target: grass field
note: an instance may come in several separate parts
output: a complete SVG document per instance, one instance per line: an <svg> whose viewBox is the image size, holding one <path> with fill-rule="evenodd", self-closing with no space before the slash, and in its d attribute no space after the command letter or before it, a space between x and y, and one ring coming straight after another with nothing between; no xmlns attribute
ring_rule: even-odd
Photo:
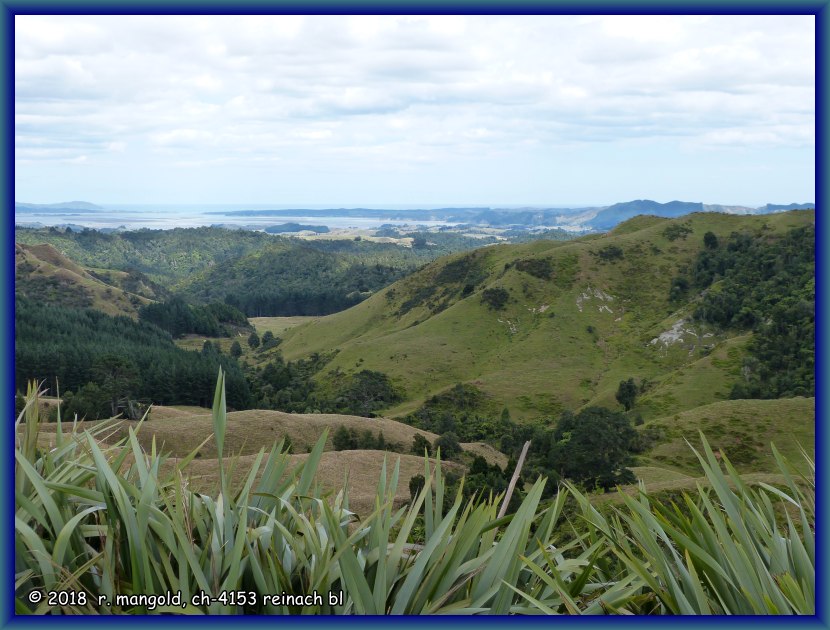
<svg viewBox="0 0 830 630"><path fill-rule="evenodd" d="M250 333L240 332L232 337L207 337L203 335L188 335L175 341L176 345L184 350L201 351L205 341L209 341L216 346L224 353L228 353L234 341L239 341L242 351L240 359L254 365L260 365L271 359L277 348L264 350L260 347L255 349L250 348L247 341ZM318 316L295 316L291 317L266 317L248 318L260 339L268 330L276 337L282 337L286 331L299 325L317 320Z"/></svg>
<svg viewBox="0 0 830 630"><path fill-rule="evenodd" d="M319 316L294 316L290 317L259 317L249 318L249 320L256 330L260 337L267 331L271 332L277 337L281 337L288 329L293 328L301 324L307 323L319 319Z"/></svg>

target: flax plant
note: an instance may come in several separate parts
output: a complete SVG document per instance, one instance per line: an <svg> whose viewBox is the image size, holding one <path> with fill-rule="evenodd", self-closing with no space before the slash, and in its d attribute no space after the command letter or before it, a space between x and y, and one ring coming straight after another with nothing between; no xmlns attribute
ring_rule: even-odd
<svg viewBox="0 0 830 630"><path fill-rule="evenodd" d="M525 562L550 589L544 593L570 597L567 612L580 614L606 612L698 615L815 614L815 469L813 461L804 453L809 474L801 475L772 447L783 481L780 488L766 483L750 486L741 478L725 455L720 462L702 434L703 454L693 449L705 474L706 483L697 483L697 493L683 493L680 501L666 505L641 489L637 498L620 493L624 505L606 517L576 487L567 487L578 502L586 532L581 539L582 562L590 562L594 555L613 555L619 562L620 574L603 576L612 580L597 599L584 598L597 584L571 590L582 593L582 601L562 583L562 563L554 567L551 555L545 554L543 563ZM526 598L550 613L561 611L543 597Z"/></svg>
<svg viewBox="0 0 830 630"><path fill-rule="evenodd" d="M573 486L563 486L552 501L543 502L544 478L531 485L515 514L498 517L503 495L476 496L467 501L460 488L447 511L440 457L424 463L425 486L410 504L395 508L400 466L383 464L372 512L361 519L349 509L348 492L324 493L314 481L328 436L322 435L304 462L292 468L283 442L260 451L238 488L229 482L235 461L223 452L227 422L223 375L220 371L213 406L214 436L218 453L219 482L215 494L196 493L188 485L187 468L199 449L172 464L153 445L145 452L136 437L141 421L116 441L117 419L80 431L74 422L68 431L59 414L54 446L40 446L39 391L31 385L16 427L15 597L17 614L597 614L620 613L810 613L814 607L813 489L787 476L785 487L747 487L726 461L727 473L722 473L707 444L701 461L711 486L685 498L683 506L662 506L644 492L606 518ZM573 533L562 533L567 504L575 503L580 515ZM53 605L44 594L73 591L73 599ZM180 598L157 603L138 597L170 594ZM300 604L289 597L315 594L321 599ZM414 530L423 527L423 544L413 544Z"/></svg>

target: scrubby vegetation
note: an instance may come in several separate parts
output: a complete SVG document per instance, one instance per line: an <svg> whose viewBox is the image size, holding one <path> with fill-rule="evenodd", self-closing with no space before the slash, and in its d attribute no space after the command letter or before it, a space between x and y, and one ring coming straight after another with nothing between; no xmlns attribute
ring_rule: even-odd
<svg viewBox="0 0 830 630"><path fill-rule="evenodd" d="M550 258L533 258L533 259L518 260L515 265L517 269L540 279L546 280L550 278L553 272L553 266Z"/></svg>
<svg viewBox="0 0 830 630"><path fill-rule="evenodd" d="M553 424L545 420L520 423L513 422L506 411L496 415L493 405L478 388L470 384L458 384L448 391L428 399L424 405L403 419L414 426L439 434L442 441L433 445L433 449L446 443L483 441L502 451L515 463L524 443L531 442L524 468L531 475L541 475L557 480L566 478L587 488L609 488L634 481L633 473L625 467L633 463L633 455L642 449L642 444L627 415L600 407L589 407L575 414L566 410ZM498 490L505 488L498 483L480 488ZM449 458L458 453L453 449Z"/></svg>

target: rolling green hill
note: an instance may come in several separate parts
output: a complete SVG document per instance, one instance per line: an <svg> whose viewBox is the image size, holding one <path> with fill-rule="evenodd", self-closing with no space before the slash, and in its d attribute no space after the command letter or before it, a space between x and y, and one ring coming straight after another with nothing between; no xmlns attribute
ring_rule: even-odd
<svg viewBox="0 0 830 630"><path fill-rule="evenodd" d="M689 272L703 247L704 234L711 231L724 244L735 231L767 240L795 228L814 224L814 211L800 211L764 216L739 216L701 212L673 220L642 216L627 221L609 233L563 242L538 241L520 245L498 245L440 259L348 310L287 330L280 348L288 360L319 352L339 351L318 377L323 383L333 375L368 369L386 373L405 394L405 401L385 413L400 416L417 408L426 398L461 382L472 383L517 418L551 417L563 410L597 404L619 408L614 395L621 380L632 378L644 389L634 409L650 419L726 399L741 375L741 363L751 336L744 330L725 329L691 318L701 292L691 292L681 301L669 299L673 279Z"/></svg>
<svg viewBox="0 0 830 630"><path fill-rule="evenodd" d="M776 468L770 449L771 442L791 462L803 462L801 455L802 448L812 457L814 453L815 423L815 398L796 397L776 400L731 400L718 402L647 422L640 429L644 434L652 436L654 443L640 458L640 464L659 467L667 471L666 478L672 473L695 474L698 469L698 463L687 443L699 448L699 432L703 431L715 451L727 453L730 460L740 472L774 472Z"/></svg>
<svg viewBox="0 0 830 630"><path fill-rule="evenodd" d="M32 245L15 244L15 293L46 303L75 307L91 307L111 315L125 315L135 318L140 307L164 295L163 290L140 274L112 271L104 271L84 268L60 253L50 244Z"/></svg>

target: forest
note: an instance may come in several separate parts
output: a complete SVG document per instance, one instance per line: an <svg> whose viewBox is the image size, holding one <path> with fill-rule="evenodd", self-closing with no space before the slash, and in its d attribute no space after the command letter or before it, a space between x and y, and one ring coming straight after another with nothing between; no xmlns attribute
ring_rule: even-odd
<svg viewBox="0 0 830 630"><path fill-rule="evenodd" d="M704 247L686 275L673 279L671 296L675 301L688 294L690 289L703 295L694 312L694 318L723 328L753 331L753 336L744 365L745 380L734 387L731 398L773 398L815 395L815 229L810 227L792 229L780 237L767 236L755 237L746 233L733 232L723 244L712 231L704 234Z"/></svg>
<svg viewBox="0 0 830 630"><path fill-rule="evenodd" d="M111 417L111 399L132 398L163 405L186 404L206 406L210 402L218 367L225 369L228 404L236 408L247 408L252 399L249 383L235 359L215 352L187 352L175 346L169 333L148 322L137 322L124 316L112 317L91 309L74 309L36 303L19 296L15 302L15 379L17 391L25 391L27 382L32 379L44 382L55 395L59 388L62 395L74 394L74 405L67 409L68 414L74 408L89 418Z"/></svg>

